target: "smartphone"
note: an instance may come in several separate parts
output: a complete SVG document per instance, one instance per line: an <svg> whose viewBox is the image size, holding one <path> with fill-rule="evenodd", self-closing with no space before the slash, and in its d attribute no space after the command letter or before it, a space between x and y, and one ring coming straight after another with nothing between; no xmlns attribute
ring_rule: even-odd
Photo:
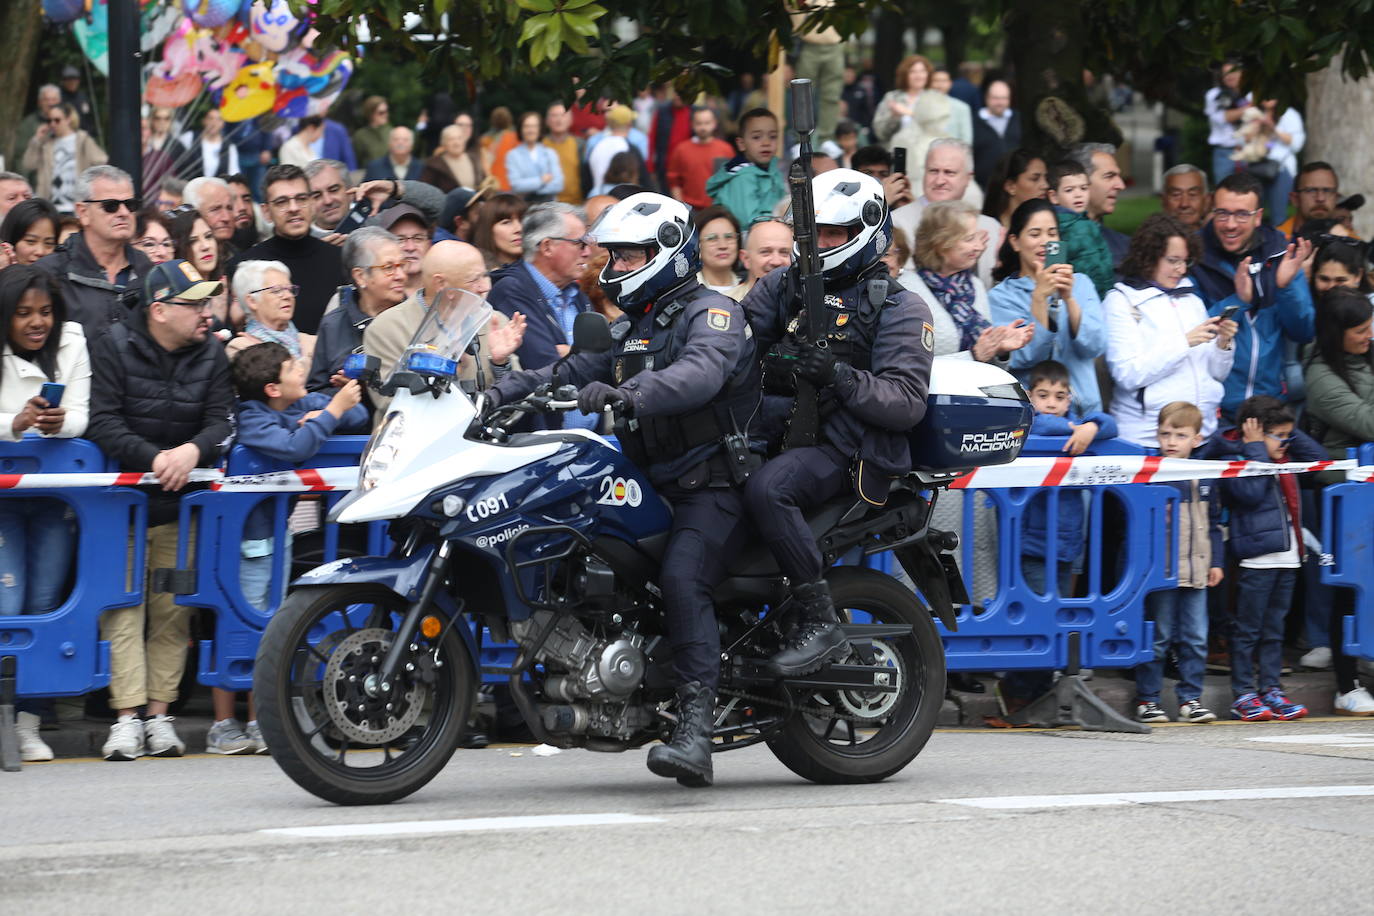
<svg viewBox="0 0 1374 916"><path fill-rule="evenodd" d="M893 164L892 168L893 174L907 174L907 150L903 147L898 147L893 149Z"/></svg>
<svg viewBox="0 0 1374 916"><path fill-rule="evenodd" d="M1068 263L1067 262L1061 241L1056 240L1046 242L1044 265L1045 267L1056 265Z"/></svg>
<svg viewBox="0 0 1374 916"><path fill-rule="evenodd" d="M1219 317L1223 321L1231 320L1236 313L1240 309L1240 305L1232 305L1225 308Z"/></svg>
<svg viewBox="0 0 1374 916"><path fill-rule="evenodd" d="M63 383L47 382L41 386L39 394L42 398L46 400L51 408L59 407L65 387Z"/></svg>

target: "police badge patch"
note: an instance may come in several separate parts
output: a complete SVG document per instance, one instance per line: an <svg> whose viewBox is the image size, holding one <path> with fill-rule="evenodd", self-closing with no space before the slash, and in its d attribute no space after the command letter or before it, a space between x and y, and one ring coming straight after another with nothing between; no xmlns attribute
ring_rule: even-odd
<svg viewBox="0 0 1374 916"><path fill-rule="evenodd" d="M673 263L675 275L680 279L686 277L690 269L685 254L679 253L674 259Z"/></svg>
<svg viewBox="0 0 1374 916"><path fill-rule="evenodd" d="M731 317L729 311L722 309L712 308L708 310L708 325L713 329L720 331L728 331L731 323Z"/></svg>
<svg viewBox="0 0 1374 916"><path fill-rule="evenodd" d="M934 347L934 330L932 324L923 322L922 327L922 344L927 350L933 353Z"/></svg>

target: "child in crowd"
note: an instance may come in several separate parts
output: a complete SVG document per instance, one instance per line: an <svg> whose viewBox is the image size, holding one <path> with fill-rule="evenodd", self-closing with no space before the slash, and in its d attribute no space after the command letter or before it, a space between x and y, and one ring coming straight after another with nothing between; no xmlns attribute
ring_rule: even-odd
<svg viewBox="0 0 1374 916"><path fill-rule="evenodd" d="M782 173L775 159L779 146L779 126L776 116L768 110L760 108L748 111L740 118L737 145L741 153L725 163L707 180L706 192L714 202L730 210L743 227L772 215L773 208L787 193Z"/></svg>
<svg viewBox="0 0 1374 916"><path fill-rule="evenodd" d="M1083 495L1076 491L1067 491L1058 498L1055 549L1051 547L1048 526L1048 502L1055 497L1048 493L1035 494L1027 504L1022 523L1021 566L1023 579L1029 588L1040 593L1048 593L1050 557L1056 558L1055 581L1058 597L1072 597L1074 565L1085 544ZM1030 431L1031 435L1062 438L1066 440L1060 450L1072 456L1080 455L1095 441L1114 438L1118 432L1115 421L1105 413L1094 413L1082 419L1070 414L1072 395L1068 368L1055 360L1045 360L1032 366L1029 373L1029 396L1035 412ZM1047 671L1010 672L998 683L998 690L1004 713L1013 712L1050 689L1054 675Z"/></svg>
<svg viewBox="0 0 1374 916"><path fill-rule="evenodd" d="M337 432L366 432L370 424L366 409L360 405L361 391L358 381L350 380L332 394L306 392L306 365L280 344L266 341L243 349L232 364L232 379L239 398L237 442L268 457L293 464L308 460L318 452L326 438ZM267 499L258 505L246 520L241 548L240 583L248 603L263 610L276 606L271 593L272 563L274 548L272 499ZM236 754L266 751L249 696L249 719L246 730L233 718L234 692L218 689L214 691L215 722L207 736L207 753ZM289 539L283 550L290 555Z"/></svg>
<svg viewBox="0 0 1374 916"><path fill-rule="evenodd" d="M1280 683L1284 622L1305 549L1297 477L1290 474L1229 479L1221 483L1223 502L1230 510L1230 549L1240 562L1231 648L1232 717L1248 721L1299 719L1307 714L1306 707L1288 700ZM1278 463L1325 460L1328 454L1315 440L1295 429L1292 408L1270 396L1253 396L1242 403L1236 413L1237 427L1220 434L1208 449L1208 458L1233 458Z"/></svg>
<svg viewBox="0 0 1374 916"><path fill-rule="evenodd" d="M1099 296L1105 296L1116 282L1113 258L1102 234L1100 225L1087 215L1089 199L1089 185L1087 172L1080 163L1066 159L1054 165L1047 174L1050 200L1055 206L1059 232L1065 262L1073 265L1076 272L1083 273L1092 280Z"/></svg>
<svg viewBox="0 0 1374 916"><path fill-rule="evenodd" d="M1032 406L1036 412L1030 430L1031 435L1067 439L1060 450L1072 456L1080 455L1095 441L1113 438L1117 435L1117 424L1109 414L1098 412L1081 419L1069 413L1072 400L1069 371L1061 362L1045 360L1031 367L1029 375L1029 393ZM1030 501L1024 518L1022 541L1023 575L1030 587L1038 591L1045 591L1047 579L1046 562L1050 555L1046 516L1047 494ZM1061 596L1070 595L1073 564L1081 551L1085 540L1083 503L1076 493L1059 500L1057 542L1058 566L1056 578Z"/></svg>
<svg viewBox="0 0 1374 916"><path fill-rule="evenodd" d="M1224 548L1221 535L1219 502L1212 497L1215 482L1194 480L1164 484L1178 489L1180 497L1169 535L1177 557L1178 589L1151 592L1146 599L1146 613L1155 623L1154 659L1135 668L1137 691L1136 719L1147 724L1170 721L1160 702L1165 658L1171 650L1176 657L1179 677L1176 687L1180 722L1199 724L1215 721L1216 715L1200 703L1208 640L1207 589L1218 585L1223 578ZM1158 414L1157 433L1160 456L1167 458L1189 458L1202 443L1202 414L1198 406L1182 400L1165 405Z"/></svg>

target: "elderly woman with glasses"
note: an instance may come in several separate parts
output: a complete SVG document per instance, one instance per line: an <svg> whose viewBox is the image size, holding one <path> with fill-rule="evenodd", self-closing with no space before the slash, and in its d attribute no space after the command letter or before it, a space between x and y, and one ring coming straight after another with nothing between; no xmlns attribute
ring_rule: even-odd
<svg viewBox="0 0 1374 916"><path fill-rule="evenodd" d="M740 251L741 229L739 221L729 210L721 206L711 206L698 212L694 219L699 236L702 267L698 276L699 282L713 291L726 294L740 282L736 268Z"/></svg>
<svg viewBox="0 0 1374 916"><path fill-rule="evenodd" d="M239 264L233 278L234 297L246 311L247 317L244 332L231 340L226 346L226 352L231 360L242 350L259 343L274 342L283 346L294 357L308 364L313 356L316 336L299 332L292 321L299 287L293 284L289 267L278 261L249 260Z"/></svg>
<svg viewBox="0 0 1374 916"><path fill-rule="evenodd" d="M1124 279L1109 290L1103 302L1107 332L1106 361L1115 386L1110 411L1118 423L1119 437L1145 447L1157 447L1157 419L1161 408L1178 400L1196 405L1202 412L1201 434L1207 438L1215 429L1225 381L1234 362L1233 340L1238 322L1221 316L1210 317L1187 272L1200 251L1197 236L1171 215L1160 213L1148 217L1134 236L1120 271Z"/></svg>

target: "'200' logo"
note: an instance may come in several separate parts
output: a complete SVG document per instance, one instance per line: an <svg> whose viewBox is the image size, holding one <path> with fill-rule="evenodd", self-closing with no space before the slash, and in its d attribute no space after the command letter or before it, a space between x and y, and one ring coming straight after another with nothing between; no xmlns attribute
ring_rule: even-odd
<svg viewBox="0 0 1374 916"><path fill-rule="evenodd" d="M631 507L638 507L642 501L642 489L636 480L619 477L612 478L608 476L600 480L598 504L616 506L627 505Z"/></svg>

